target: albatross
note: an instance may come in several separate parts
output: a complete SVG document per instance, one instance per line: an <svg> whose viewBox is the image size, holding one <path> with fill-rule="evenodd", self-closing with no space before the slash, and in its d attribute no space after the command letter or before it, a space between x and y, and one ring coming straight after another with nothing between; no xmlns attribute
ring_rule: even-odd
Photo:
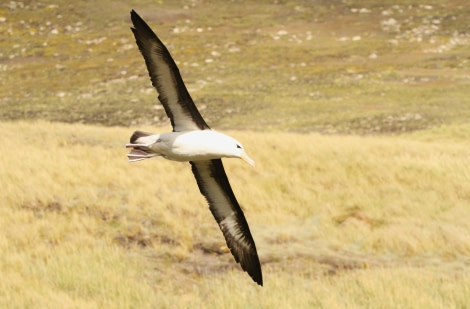
<svg viewBox="0 0 470 309"><path fill-rule="evenodd" d="M200 191L207 201L210 209L224 236L227 245L235 259L257 284L263 286L262 271L255 244L243 212L232 190L224 169L221 158L239 158L254 166L254 162L246 153L241 143L229 136L212 130L202 117L194 103L184 83L177 66L166 47L148 25L133 9L130 14L133 25L131 29L135 37L137 45L145 61L152 85L156 88L159 100L163 106L173 128L172 132L156 134L139 131L133 133L126 147L132 149L128 155L129 162L133 162L160 156L170 160L190 163L195 178Z"/></svg>

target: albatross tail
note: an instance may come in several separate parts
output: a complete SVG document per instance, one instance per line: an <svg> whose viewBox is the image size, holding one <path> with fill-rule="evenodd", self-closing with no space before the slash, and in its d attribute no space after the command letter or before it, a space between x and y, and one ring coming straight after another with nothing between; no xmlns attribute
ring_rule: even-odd
<svg viewBox="0 0 470 309"><path fill-rule="evenodd" d="M159 154L152 152L149 147L153 144L158 141L159 135L140 131L135 131L130 139L130 143L126 144L126 148L133 148L128 155L127 154L129 162L134 162L157 156L159 156Z"/></svg>

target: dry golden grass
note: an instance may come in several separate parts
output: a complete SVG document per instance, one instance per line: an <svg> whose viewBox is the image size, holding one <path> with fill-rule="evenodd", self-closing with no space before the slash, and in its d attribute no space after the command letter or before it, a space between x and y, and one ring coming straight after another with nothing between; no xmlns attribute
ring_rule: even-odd
<svg viewBox="0 0 470 309"><path fill-rule="evenodd" d="M1 122L0 164L2 203L0 210L0 273L0 307L33 308L296 308L464 308L470 298L470 224L468 219L470 199L470 149L467 137L470 132L470 126L445 127L401 136L379 136L373 137L308 135L280 133L227 132L242 141L257 164L255 170L239 160L224 160L227 172L251 227L263 265L266 286L258 288L225 251L223 238L196 186L188 164L157 159L131 164L126 161L124 145L133 129L37 122Z"/></svg>
<svg viewBox="0 0 470 309"><path fill-rule="evenodd" d="M0 29L6 35L1 45L0 118L4 121L27 120L1 123L0 198L0 308L467 308L470 297L470 221L470 148L468 56L469 37L467 0L423 1L318 1L314 4L296 1L231 1L222 6L218 1L118 1L80 2L48 1L11 1L0 7ZM265 286L260 288L235 264L186 164L157 160L128 164L123 146L133 129L28 121L32 119L110 125L160 124L169 122L158 104L130 30L129 9L139 11L169 47L204 118L215 127L260 131L229 132L242 141L258 164L254 170L239 160L224 160L234 190L244 209L262 260ZM276 131L370 134L417 132L394 136L350 136L282 133Z"/></svg>

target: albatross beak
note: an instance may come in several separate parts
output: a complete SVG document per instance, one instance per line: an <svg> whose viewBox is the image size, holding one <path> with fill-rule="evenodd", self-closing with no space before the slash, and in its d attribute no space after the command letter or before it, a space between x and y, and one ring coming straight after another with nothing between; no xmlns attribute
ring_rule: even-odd
<svg viewBox="0 0 470 309"><path fill-rule="evenodd" d="M245 152L243 152L240 157L242 159L249 164L254 167L255 165L255 161L250 158Z"/></svg>

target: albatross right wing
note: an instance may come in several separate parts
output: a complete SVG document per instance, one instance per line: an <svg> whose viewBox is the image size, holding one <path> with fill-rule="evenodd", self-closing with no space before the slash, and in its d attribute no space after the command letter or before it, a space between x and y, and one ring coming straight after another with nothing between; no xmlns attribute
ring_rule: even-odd
<svg viewBox="0 0 470 309"><path fill-rule="evenodd" d="M177 66L166 47L152 30L140 16L133 10L131 12L131 18L134 28L131 28L136 40L136 42L143 56L153 85L159 94L159 99L163 106L167 115L170 119L174 131L185 131L210 129L202 117L189 94L180 74Z"/></svg>

